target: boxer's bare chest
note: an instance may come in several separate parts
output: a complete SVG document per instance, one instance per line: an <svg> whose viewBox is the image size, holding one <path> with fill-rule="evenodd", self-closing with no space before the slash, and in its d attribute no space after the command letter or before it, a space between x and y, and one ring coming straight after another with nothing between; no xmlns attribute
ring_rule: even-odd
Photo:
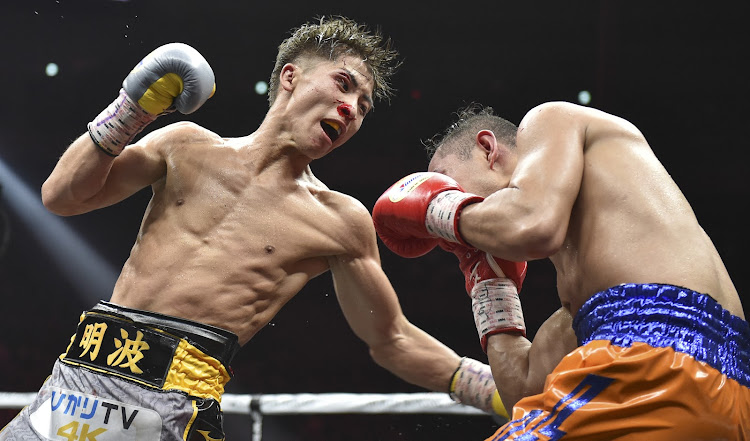
<svg viewBox="0 0 750 441"><path fill-rule="evenodd" d="M306 174L293 178L283 169L258 169L252 161L248 161L231 151L213 155L208 161L189 161L172 168L163 187L154 193L151 212L160 217L166 217L180 231L196 237L205 247L217 247L231 254L264 256L272 260L280 259L279 264L334 254L338 251L336 235L340 234L342 222L336 208L339 198L311 175Z"/></svg>

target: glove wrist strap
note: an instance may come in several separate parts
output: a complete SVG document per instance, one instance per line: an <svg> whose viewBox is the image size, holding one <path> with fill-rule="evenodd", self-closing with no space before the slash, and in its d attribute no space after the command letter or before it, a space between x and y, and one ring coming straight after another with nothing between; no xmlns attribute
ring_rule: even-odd
<svg viewBox="0 0 750 441"><path fill-rule="evenodd" d="M489 366L471 358L463 357L457 369L452 378L449 396L455 401L459 403L475 407L490 413L495 413L508 419L508 414L497 392L496 385Z"/></svg>
<svg viewBox="0 0 750 441"><path fill-rule="evenodd" d="M440 193L430 201L425 218L425 226L428 232L432 235L454 243L458 243L469 246L460 236L458 230L458 220L461 208L471 202L479 201L483 198L472 194L456 190L449 190Z"/></svg>
<svg viewBox="0 0 750 441"><path fill-rule="evenodd" d="M479 281L471 290L472 307L475 323L483 350L486 352L488 335L504 332L516 332L526 337L526 328L519 296L514 282L507 278L495 278Z"/></svg>
<svg viewBox="0 0 750 441"><path fill-rule="evenodd" d="M122 88L118 97L93 120L88 125L88 131L93 141L102 151L111 156L118 156L122 151L143 128L156 119L159 115L151 115L131 99Z"/></svg>

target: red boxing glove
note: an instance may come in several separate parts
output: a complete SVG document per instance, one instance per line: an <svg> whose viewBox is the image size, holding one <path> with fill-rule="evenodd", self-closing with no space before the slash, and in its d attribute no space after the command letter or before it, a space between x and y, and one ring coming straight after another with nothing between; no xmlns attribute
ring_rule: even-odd
<svg viewBox="0 0 750 441"><path fill-rule="evenodd" d="M455 180L443 174L428 172L419 172L407 176L394 184L377 200L373 210L373 219L378 235L390 250L403 257L419 257L433 249L438 243L438 238L467 245L458 235L458 221L460 213L464 206L470 203L482 201L481 197L464 192Z"/></svg>
<svg viewBox="0 0 750 441"><path fill-rule="evenodd" d="M472 309L482 349L486 352L487 338L493 334L507 332L517 332L526 337L526 329L520 301L518 294L524 281L527 269L527 262L513 262L497 258L481 250L447 242L441 241L439 245L445 250L451 252L459 258L459 266L465 277L465 287L472 300Z"/></svg>

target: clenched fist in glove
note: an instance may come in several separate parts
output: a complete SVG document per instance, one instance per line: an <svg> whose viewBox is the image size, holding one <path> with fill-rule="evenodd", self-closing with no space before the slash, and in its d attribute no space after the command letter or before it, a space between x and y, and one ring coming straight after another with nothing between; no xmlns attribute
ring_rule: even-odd
<svg viewBox="0 0 750 441"><path fill-rule="evenodd" d="M400 256L412 258L422 256L434 248L441 239L466 245L458 233L458 220L462 209L468 204L483 201L482 197L464 192L455 180L445 175L431 172L420 172L409 175L395 183L377 201L373 210L373 219L377 233L388 248Z"/></svg>
<svg viewBox="0 0 750 441"><path fill-rule="evenodd" d="M160 115L175 109L184 114L189 114L196 110L212 96L215 90L215 76L209 64L197 50L183 43L171 43L159 47L144 58L130 73L123 82L119 97L95 118L88 126L89 134L96 145L109 155L117 156L145 126L152 122Z"/></svg>

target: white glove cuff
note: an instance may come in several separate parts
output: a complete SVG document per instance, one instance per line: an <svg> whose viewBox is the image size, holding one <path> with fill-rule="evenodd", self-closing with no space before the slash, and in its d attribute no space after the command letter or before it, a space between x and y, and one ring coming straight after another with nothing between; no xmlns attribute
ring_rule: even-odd
<svg viewBox="0 0 750 441"><path fill-rule="evenodd" d="M107 154L111 156L118 156L122 151L143 128L156 119L158 115L151 115L136 103L132 101L125 91L121 88L119 96L92 121L88 125L88 131L95 144Z"/></svg>
<svg viewBox="0 0 750 441"><path fill-rule="evenodd" d="M456 190L449 190L440 193L434 198L429 203L425 219L425 224L427 231L432 235L455 243L466 244L460 237L457 228L457 212L459 208L466 199L475 198L478 196Z"/></svg>
<svg viewBox="0 0 750 441"><path fill-rule="evenodd" d="M489 335L501 332L512 332L517 331L526 336L526 329L520 299L518 295L516 285L508 278L495 278L481 281L476 284L471 291L472 305L476 328L484 349L486 350L486 339Z"/></svg>
<svg viewBox="0 0 750 441"><path fill-rule="evenodd" d="M453 376L450 388L450 397L455 401L459 403L472 406L483 410L487 412L494 412L493 404L493 400L496 390L496 385L489 366L471 358L463 357L457 370Z"/></svg>

